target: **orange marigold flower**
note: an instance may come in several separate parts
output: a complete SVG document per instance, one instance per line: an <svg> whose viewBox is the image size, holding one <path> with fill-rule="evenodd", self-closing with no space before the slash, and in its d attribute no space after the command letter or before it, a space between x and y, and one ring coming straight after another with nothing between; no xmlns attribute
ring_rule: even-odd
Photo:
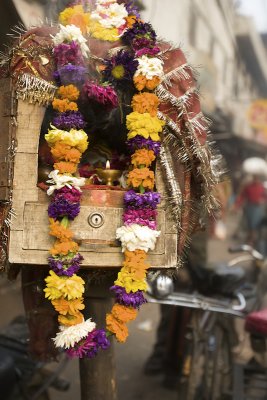
<svg viewBox="0 0 267 400"><path fill-rule="evenodd" d="M135 15L128 15L130 16L126 17L126 23L128 28L132 28L132 27L138 19Z"/></svg>
<svg viewBox="0 0 267 400"><path fill-rule="evenodd" d="M141 280L145 278L147 269L150 268L150 264L145 262L147 258L147 254L142 250L136 250L132 252L126 249L125 254L125 261L123 262L123 266L122 270L127 270L133 277L133 279Z"/></svg>
<svg viewBox="0 0 267 400"><path fill-rule="evenodd" d="M59 170L59 173L64 174L74 174L77 170L77 164L75 163L62 161L54 164L54 168L55 170Z"/></svg>
<svg viewBox="0 0 267 400"><path fill-rule="evenodd" d="M78 107L76 103L75 102L71 102L67 99L61 99L55 98L52 103L53 108L58 111L60 112L73 111L78 111Z"/></svg>
<svg viewBox="0 0 267 400"><path fill-rule="evenodd" d="M160 103L159 99L155 94L151 93L144 92L144 93L137 94L133 97L132 102L131 104L134 111L141 113L148 113L152 116L156 116L157 114L157 109Z"/></svg>
<svg viewBox="0 0 267 400"><path fill-rule="evenodd" d="M85 308L85 306L83 303L83 298L79 298L70 300L66 300L63 296L61 298L53 300L52 301L52 305L54 306L55 310L59 312L60 314L65 315L69 314L74 315Z"/></svg>
<svg viewBox="0 0 267 400"><path fill-rule="evenodd" d="M142 75L137 75L139 76L134 77L134 82L135 86L138 91L142 91L144 89L151 90L151 91L155 89L160 83L161 79L160 78L156 76L151 79L146 79L146 77Z"/></svg>
<svg viewBox="0 0 267 400"><path fill-rule="evenodd" d="M59 242L61 241L56 241L53 247L50 251L51 256L52 255L56 255L60 254L62 255L66 255L70 252L72 253L76 253L77 252L79 247L77 243L73 241L69 240L70 241Z"/></svg>
<svg viewBox="0 0 267 400"><path fill-rule="evenodd" d="M50 235L55 237L61 242L69 241L73 236L73 232L69 229L65 227L58 221L56 221L52 218L49 219L50 225L50 231L49 233Z"/></svg>
<svg viewBox="0 0 267 400"><path fill-rule="evenodd" d="M79 163L82 153L78 150L62 142L59 141L55 143L55 144L51 150L51 151L53 158L57 161L66 161L74 163Z"/></svg>
<svg viewBox="0 0 267 400"><path fill-rule="evenodd" d="M132 155L131 160L132 164L136 167L143 165L144 166L149 167L155 159L156 158L154 152L151 150L143 149L139 149L135 151L136 152Z"/></svg>
<svg viewBox="0 0 267 400"><path fill-rule="evenodd" d="M152 190L154 186L154 172L149 170L148 168L142 168L140 169L136 168L130 172L128 176L127 184L133 187L134 188L138 188L142 186L147 189Z"/></svg>
<svg viewBox="0 0 267 400"><path fill-rule="evenodd" d="M137 310L131 307L129 307L122 305L116 303L113 307L111 311L112 314L118 321L126 323L130 321L132 321L136 319L137 315Z"/></svg>
<svg viewBox="0 0 267 400"><path fill-rule="evenodd" d="M84 14L74 14L70 19L70 24L77 26L80 28L82 33L84 34L87 32L90 18L89 19L89 14L82 13Z"/></svg>
<svg viewBox="0 0 267 400"><path fill-rule="evenodd" d="M119 321L111 314L107 314L106 319L106 324L107 330L115 334L116 338L120 343L124 343L126 340L128 336L128 329L125 323L123 323Z"/></svg>
<svg viewBox="0 0 267 400"><path fill-rule="evenodd" d="M69 84L71 85L64 86L60 86L57 92L58 96L62 99L67 99L71 101L74 101L78 99L80 92L73 84Z"/></svg>
<svg viewBox="0 0 267 400"><path fill-rule="evenodd" d="M58 317L58 321L61 325L70 326L76 325L83 322L84 318L82 313L80 312L75 313L77 314L73 314L59 315Z"/></svg>

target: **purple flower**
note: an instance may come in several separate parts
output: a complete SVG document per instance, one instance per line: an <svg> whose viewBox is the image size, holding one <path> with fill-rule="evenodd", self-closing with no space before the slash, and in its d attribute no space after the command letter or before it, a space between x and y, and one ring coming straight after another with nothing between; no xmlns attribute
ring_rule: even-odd
<svg viewBox="0 0 267 400"><path fill-rule="evenodd" d="M67 64L82 65L84 65L84 61L79 44L75 41L73 41L69 43L62 43L58 45L54 48L54 55L56 63L58 67L61 67Z"/></svg>
<svg viewBox="0 0 267 400"><path fill-rule="evenodd" d="M68 64L61 67L54 73L54 77L58 85L66 85L72 83L76 85L81 85L85 82L86 78L87 70L85 67L77 65Z"/></svg>
<svg viewBox="0 0 267 400"><path fill-rule="evenodd" d="M86 357L91 358L95 357L100 349L105 350L110 346L110 342L106 335L105 330L101 329L96 329L90 332L86 338L82 340L72 348L68 349L66 352L69 357L73 358L75 357L82 358Z"/></svg>
<svg viewBox="0 0 267 400"><path fill-rule="evenodd" d="M144 148L154 151L154 152L156 156L158 155L160 151L161 143L158 141L154 141L150 139L146 139L143 137L139 135L127 141L126 143L131 153L134 153L135 150Z"/></svg>
<svg viewBox="0 0 267 400"><path fill-rule="evenodd" d="M156 222L157 212L156 210L148 209L147 208L143 209L141 209L143 208L135 210L131 209L126 210L123 216L123 220L126 225L137 224L144 226L148 226L150 228L155 230L156 228Z"/></svg>
<svg viewBox="0 0 267 400"><path fill-rule="evenodd" d="M138 58L144 55L152 56L152 57L156 55L160 52L160 48L157 46L156 46L152 48L148 48L146 47L139 50L137 50L135 54L137 58Z"/></svg>
<svg viewBox="0 0 267 400"><path fill-rule="evenodd" d="M58 190L55 190L54 195L54 200L61 199L63 196L67 201L75 203L81 202L80 201L82 194L83 193L73 187L70 188L66 186L64 186L64 187Z"/></svg>
<svg viewBox="0 0 267 400"><path fill-rule="evenodd" d="M58 257L51 257L53 256L48 257L48 263L51 269L59 276L66 276L70 277L77 272L80 268L81 261L83 260L83 256L79 253L77 253L74 257L70 258L66 257L62 258Z"/></svg>
<svg viewBox="0 0 267 400"><path fill-rule="evenodd" d="M142 194L137 193L133 190L130 190L125 193L124 198L124 202L126 210L127 209L133 209L133 210L141 208L145 208L156 209L158 204L160 203L160 194L156 192L153 192L149 191Z"/></svg>
<svg viewBox="0 0 267 400"><path fill-rule="evenodd" d="M70 111L68 112L58 113L54 119L53 120L53 125L57 127L58 129L67 130L67 131L73 128L78 130L84 128L86 124L81 113L78 111Z"/></svg>
<svg viewBox="0 0 267 400"><path fill-rule="evenodd" d="M57 196L49 205L48 209L48 213L49 217L54 219L56 220L61 219L66 216L71 220L75 219L75 217L79 214L80 210L80 203L75 203L69 202L63 195L61 196Z"/></svg>
<svg viewBox="0 0 267 400"><path fill-rule="evenodd" d="M83 89L84 92L88 98L93 100L100 104L104 105L106 107L111 110L112 109L117 107L118 105L118 98L117 94L114 89L110 86L106 85L107 86L101 85L100 85L92 81L88 81L84 84Z"/></svg>
<svg viewBox="0 0 267 400"><path fill-rule="evenodd" d="M134 0L128 0L125 4L126 9L129 15L134 15L138 18L140 18L140 15L138 7L134 4Z"/></svg>
<svg viewBox="0 0 267 400"><path fill-rule="evenodd" d="M116 302L122 305L135 308L135 309L139 309L141 305L147 303L147 301L144 297L142 290L141 292L140 290L134 293L127 293L125 289L125 288L115 285L110 288L115 294L116 298Z"/></svg>
<svg viewBox="0 0 267 400"><path fill-rule="evenodd" d="M134 75L136 71L138 66L138 62L131 53L125 50L120 50L117 54L110 59L106 59L104 62L105 64L105 68L103 71L104 80L109 82L115 85L119 86L127 82L132 81Z"/></svg>
<svg viewBox="0 0 267 400"><path fill-rule="evenodd" d="M132 45L133 41L137 39L142 38L148 39L149 43L154 43L155 45L156 39L156 34L154 30L151 25L152 24L141 22L143 21L136 21L132 27L132 28L127 29L125 33L123 34L122 39L124 41L128 44Z"/></svg>

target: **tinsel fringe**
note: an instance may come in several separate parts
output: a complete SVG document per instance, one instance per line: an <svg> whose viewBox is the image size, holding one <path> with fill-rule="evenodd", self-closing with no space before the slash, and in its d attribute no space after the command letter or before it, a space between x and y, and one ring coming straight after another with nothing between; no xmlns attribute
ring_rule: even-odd
<svg viewBox="0 0 267 400"><path fill-rule="evenodd" d="M36 103L40 105L47 105L52 102L57 88L50 83L42 79L36 77L29 74L23 73L25 74L20 75L16 83L16 95L18 99L26 100L32 103Z"/></svg>

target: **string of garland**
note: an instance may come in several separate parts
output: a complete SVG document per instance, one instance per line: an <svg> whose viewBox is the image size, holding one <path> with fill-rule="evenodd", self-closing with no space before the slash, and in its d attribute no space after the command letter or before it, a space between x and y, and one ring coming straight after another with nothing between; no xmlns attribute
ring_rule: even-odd
<svg viewBox="0 0 267 400"><path fill-rule="evenodd" d="M114 0L97 0L96 8L89 16L80 5L68 8L60 14L60 30L54 37L54 55L57 67L55 78L59 86L52 107L58 112L51 124L51 128L45 137L51 149L52 155L55 161L54 168L50 175L48 194L53 197L48 209L50 225L50 234L56 238L48 261L51 269L46 281L45 295L52 303L59 314L60 330L54 339L55 345L65 349L71 357L94 357L100 348L105 350L109 345L108 336L114 334L119 342L125 342L128 335L127 323L135 319L140 306L146 302L142 292L148 287L145 280L147 270L150 266L147 260L147 252L155 248L156 241L160 234L156 227L157 207L160 201L160 195L153 191L155 184L154 172L151 168L160 150L160 135L165 123L157 118L159 99L153 92L159 84L163 75L163 62L155 56L160 52L156 42L156 35L150 24L143 23L136 8L129 2L125 5L119 4ZM80 212L81 187L85 184L84 179L75 177L79 161L88 144L87 136L84 131L85 123L77 104L81 91L86 94L89 101L93 99L109 109L119 106L117 91L123 88L124 84L132 84L137 89L131 103L133 112L128 115L126 124L128 131L127 144L131 153L131 168L128 175L129 190L125 193L124 202L123 226L117 229L116 236L121 242L125 258L117 279L111 289L115 294L115 303L110 313L106 317L106 329L96 329L96 324L89 319L85 322L81 312L84 308L83 300L84 282L77 274L83 258L78 251L78 245L73 239L73 234L69 227L70 223ZM112 41L121 39L128 48L105 60L102 69L102 82L88 81L86 77L86 60L90 53L83 35L88 32L97 39Z"/></svg>

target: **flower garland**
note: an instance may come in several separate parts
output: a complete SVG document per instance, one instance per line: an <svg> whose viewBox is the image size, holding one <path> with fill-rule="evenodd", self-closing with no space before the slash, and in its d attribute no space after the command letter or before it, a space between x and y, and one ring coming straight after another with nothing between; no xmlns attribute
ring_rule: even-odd
<svg viewBox="0 0 267 400"><path fill-rule="evenodd" d="M147 252L154 249L160 232L156 230L157 207L160 201L160 195L153 191L155 184L154 172L151 168L160 150L160 135L165 123L157 118L159 98L152 92L161 81L163 73L163 62L155 56L160 52L156 42L156 35L150 24L143 23L135 7L129 2L125 5L119 4L114 0L98 0L94 11L90 15L84 12L81 6L69 7L60 14L60 30L53 38L54 46L54 55L57 66L55 77L59 86L56 97L52 104L57 113L46 136L54 161L54 169L49 176L50 186L47 193L53 197L48 209L50 225L50 233L56 240L51 250L48 260L51 269L46 281L45 295L52 303L59 316L60 330L54 339L55 345L65 349L71 357L94 357L100 349L106 349L109 345L108 336L114 334L118 342L125 342L128 335L127 323L135 319L140 306L146 302L142 292L146 290L146 272L150 266L147 260ZM111 289L115 295L115 303L110 313L106 317L106 329L96 329L96 324L90 320L85 321L81 312L84 308L83 300L84 280L76 275L83 258L78 251L78 245L73 239L73 234L68 225L80 212L81 188L84 184L84 178L75 177L79 161L88 144L87 136L83 129L86 123L78 109L77 101L81 96L81 92L91 101L95 101L108 109L118 106L117 90L122 89L125 83L134 85L137 91L133 97L131 105L133 110L127 117L126 123L128 131L127 145L131 154L131 169L128 175L129 190L125 193L124 202L123 226L117 229L116 238L120 240L124 254L123 266ZM90 53L83 34L88 32L97 39L115 41L120 37L130 50L121 50L115 55L104 61L101 84L86 79L85 60Z"/></svg>

